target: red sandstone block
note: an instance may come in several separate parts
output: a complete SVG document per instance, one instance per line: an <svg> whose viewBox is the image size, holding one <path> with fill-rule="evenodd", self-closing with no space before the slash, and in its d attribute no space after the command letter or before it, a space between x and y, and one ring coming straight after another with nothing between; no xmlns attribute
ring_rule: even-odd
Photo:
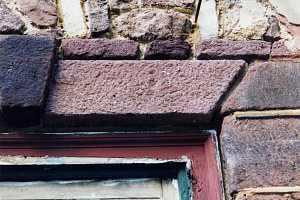
<svg viewBox="0 0 300 200"><path fill-rule="evenodd" d="M221 143L227 192L228 196L242 189L249 188L276 186L296 186L300 184L300 161L299 157L300 137L300 119L295 118L252 120L236 120L234 116L230 116L224 118L221 134ZM264 198L257 198L262 200Z"/></svg>
<svg viewBox="0 0 300 200"><path fill-rule="evenodd" d="M76 38L78 39L66 39L62 41L62 48L64 59L105 59L109 60L124 59L137 59L139 55L139 47L138 43L130 40L120 40L98 39L82 39Z"/></svg>
<svg viewBox="0 0 300 200"><path fill-rule="evenodd" d="M227 113L236 111L241 110L264 110L268 109L291 108L300 108L300 63L292 62L264 62L251 67L242 81L230 96L223 106L222 111L223 113Z"/></svg>
<svg viewBox="0 0 300 200"><path fill-rule="evenodd" d="M268 59L270 54L271 46L270 42L261 41L257 40L245 41L236 41L221 39L213 39L211 40L207 40L200 43L196 48L197 58L205 60L208 59L242 59L246 60L261 59Z"/></svg>
<svg viewBox="0 0 300 200"><path fill-rule="evenodd" d="M60 61L58 71L55 81L56 82L50 93L50 97L47 105L46 118L46 123L59 125L82 126L96 126L110 124L140 124L138 123L159 124L179 123L183 124L204 123L209 123L213 115L220 103L221 98L228 90L233 81L235 80L245 64L243 61L123 61Z"/></svg>

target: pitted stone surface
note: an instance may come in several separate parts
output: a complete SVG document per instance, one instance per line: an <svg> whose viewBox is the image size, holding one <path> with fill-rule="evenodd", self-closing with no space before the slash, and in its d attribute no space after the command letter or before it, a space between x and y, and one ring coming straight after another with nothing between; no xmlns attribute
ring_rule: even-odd
<svg viewBox="0 0 300 200"><path fill-rule="evenodd" d="M120 40L98 39L66 39L62 41L62 48L64 59L103 59L111 60L122 59L137 59L139 55L139 47L138 43L130 40Z"/></svg>
<svg viewBox="0 0 300 200"><path fill-rule="evenodd" d="M57 22L57 14L56 1L54 0L16 0L18 10L27 17L28 17L33 24L40 27L55 26Z"/></svg>
<svg viewBox="0 0 300 200"><path fill-rule="evenodd" d="M13 124L34 123L38 120L39 114L43 103L46 84L47 84L48 76L54 54L55 43L54 40L45 37L23 36L12 36L2 35L0 38L0 90L1 98L0 102L2 114L4 119Z"/></svg>
<svg viewBox="0 0 300 200"><path fill-rule="evenodd" d="M214 39L210 40L207 40L200 43L197 47L196 51L198 59L243 59L247 60L256 59L266 59L269 57L271 49L271 43L262 41L255 40L249 41L235 41L223 39Z"/></svg>
<svg viewBox="0 0 300 200"><path fill-rule="evenodd" d="M251 67L242 81L230 96L223 106L222 111L226 113L235 111L240 110L264 110L268 109L291 108L300 108L300 63L292 62L266 62Z"/></svg>
<svg viewBox="0 0 300 200"><path fill-rule="evenodd" d="M0 1L0 34L12 34L10 33L17 34L22 33L22 29L23 30L25 26L24 22L20 19L20 17L13 13L12 12L5 4L4 2Z"/></svg>
<svg viewBox="0 0 300 200"><path fill-rule="evenodd" d="M116 124L138 124L141 120L145 124L199 123L209 123L215 110L218 106L221 97L228 89L245 64L243 61L80 61L60 61L55 81L55 84L50 93L50 97L47 106L45 123L60 126L93 126L106 125L113 122Z"/></svg>
<svg viewBox="0 0 300 200"><path fill-rule="evenodd" d="M171 0L143 0L143 5L149 6L166 7L177 7L185 9L193 9L194 7L194 0L175 0L177 1Z"/></svg>
<svg viewBox="0 0 300 200"><path fill-rule="evenodd" d="M226 188L229 195L242 189L273 186L298 186L300 183L300 156L299 152L300 140L300 118L290 118L254 120L237 120L232 116L224 118L221 134L221 143L223 155L223 160L225 172Z"/></svg>
<svg viewBox="0 0 300 200"><path fill-rule="evenodd" d="M110 26L110 23L108 11L108 0L89 0L87 1L88 5L89 24L89 28L92 36L96 36L109 30Z"/></svg>
<svg viewBox="0 0 300 200"><path fill-rule="evenodd" d="M191 53L191 45L183 40L179 39L175 39L171 40L156 40L150 43L147 47L145 54L145 59L152 59L163 60L168 59L181 60L189 58L189 57Z"/></svg>
<svg viewBox="0 0 300 200"><path fill-rule="evenodd" d="M135 40L141 41L148 42L152 41L156 39L165 39L183 37L181 38L186 38L190 32L192 24L187 15L170 10L154 9L149 8L149 9L134 10L130 12L123 14L116 18L115 23L115 27L117 32L124 37L128 37Z"/></svg>

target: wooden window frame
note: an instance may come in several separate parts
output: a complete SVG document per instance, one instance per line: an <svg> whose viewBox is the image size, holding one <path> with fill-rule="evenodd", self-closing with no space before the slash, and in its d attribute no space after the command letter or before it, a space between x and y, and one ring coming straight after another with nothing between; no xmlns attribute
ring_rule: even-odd
<svg viewBox="0 0 300 200"><path fill-rule="evenodd" d="M145 179L145 174L150 177L163 178L178 178L180 194L182 200L188 200L192 194L193 200L206 200L210 199L219 200L223 199L221 172L217 153L216 136L210 131L199 131L195 132L143 132L139 133L135 132L113 133L70 133L64 134L48 133L18 133L0 134L0 156L16 156L20 155L24 156L37 157L47 156L52 157L83 157L106 158L120 158L137 159L145 158L163 160L180 160L183 156L191 161L191 168L189 172L186 167L186 163L177 162L137 164L130 166L126 164L92 164L80 165L79 168L92 167L98 168L97 173L91 174L96 178L116 178L117 173L118 177L131 178L142 178L141 173ZM0 181L17 180L32 180L37 174L39 179L51 179L48 172L44 177L42 168L46 168L51 171L52 166L48 166L38 165L34 166L18 164L6 164L0 163ZM59 169L60 170L72 166L72 171L76 165L68 164L68 166L60 165L53 166L53 171ZM85 175L83 178L89 178L84 174L79 174L80 170L73 173L69 176L71 177ZM128 174L134 175L129 177Z"/></svg>

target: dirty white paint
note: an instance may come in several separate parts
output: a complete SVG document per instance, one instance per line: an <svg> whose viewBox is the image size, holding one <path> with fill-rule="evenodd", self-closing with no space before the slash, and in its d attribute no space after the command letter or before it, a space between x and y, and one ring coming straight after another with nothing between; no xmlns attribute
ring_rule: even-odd
<svg viewBox="0 0 300 200"><path fill-rule="evenodd" d="M165 179L167 180L155 179L121 179L117 180L108 180L104 181L88 180L66 181L29 182L0 182L0 199L11 200L25 200L33 199L37 200L42 199L44 200L49 199L98 199L104 200L109 199L142 199L173 200L179 200L179 189L173 185L178 185L177 180Z"/></svg>
<svg viewBox="0 0 300 200"><path fill-rule="evenodd" d="M216 1L214 0L203 0L201 4L201 6L199 16L199 22L200 34L201 40L205 40L213 38L216 38L218 35L218 19L216 7Z"/></svg>
<svg viewBox="0 0 300 200"><path fill-rule="evenodd" d="M275 8L278 13L285 16L291 24L292 23L298 25L300 25L300 1L298 0L270 0L270 2Z"/></svg>
<svg viewBox="0 0 300 200"><path fill-rule="evenodd" d="M87 33L87 28L85 23L85 19L83 11L81 4L81 0L58 0L59 7L61 18L63 22L63 28L66 37L85 36Z"/></svg>

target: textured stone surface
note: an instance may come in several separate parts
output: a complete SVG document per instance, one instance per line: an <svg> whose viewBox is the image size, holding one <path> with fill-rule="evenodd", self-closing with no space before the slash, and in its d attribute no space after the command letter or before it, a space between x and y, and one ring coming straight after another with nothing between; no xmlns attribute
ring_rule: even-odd
<svg viewBox="0 0 300 200"><path fill-rule="evenodd" d="M85 18L81 5L81 0L61 0L57 2L61 3L60 4L59 8L60 8L61 17L63 18L63 28L65 36L68 37L85 36L87 33L87 28L85 22Z"/></svg>
<svg viewBox="0 0 300 200"><path fill-rule="evenodd" d="M49 125L63 126L101 126L113 123L114 125L129 124L164 124L209 123L222 95L226 92L233 81L244 66L244 61L61 61L57 72L55 84L51 91L50 97L47 106L45 123Z"/></svg>
<svg viewBox="0 0 300 200"><path fill-rule="evenodd" d="M139 55L139 47L138 43L133 41L127 40L120 40L98 39L66 39L62 41L62 48L64 59L105 59L109 60L122 59L137 59Z"/></svg>
<svg viewBox="0 0 300 200"><path fill-rule="evenodd" d="M300 6L300 2L297 0L284 0L286 1L278 0L270 0L270 3L274 6L278 13L286 17L290 23L297 24L295 25L300 25L300 10L298 9Z"/></svg>
<svg viewBox="0 0 300 200"><path fill-rule="evenodd" d="M292 62L268 62L260 64L251 67L242 81L230 96L223 106L222 111L225 112L229 112L239 110L262 110L267 109L290 108L300 108L300 63Z"/></svg>
<svg viewBox="0 0 300 200"><path fill-rule="evenodd" d="M53 58L55 44L54 40L44 37L22 36L10 36L2 35L0 38L0 92L1 96L0 97L1 113L6 121L11 124L36 123L38 120L41 107L43 103L45 89L48 78L48 74L51 66L51 62Z"/></svg>
<svg viewBox="0 0 300 200"><path fill-rule="evenodd" d="M19 11L27 17L28 17L33 24L40 27L55 26L57 22L57 14L56 1L54 0L16 0L17 6L17 10Z"/></svg>
<svg viewBox="0 0 300 200"><path fill-rule="evenodd" d="M300 57L300 50L293 51L289 50L287 46L286 45L284 40L280 40L273 43L271 53L271 59L274 60L284 60L299 59Z"/></svg>
<svg viewBox="0 0 300 200"><path fill-rule="evenodd" d="M216 8L216 1L214 0L204 0L206 1L202 1L199 15L198 20L199 24L199 28L201 40L205 40L213 38L217 38L218 34L219 28L218 16Z"/></svg>
<svg viewBox="0 0 300 200"><path fill-rule="evenodd" d="M12 33L17 34L21 33L24 28L25 24L24 23L20 18L20 17L13 13L12 12L5 4L4 2L0 1L0 33L3 34L8 34Z"/></svg>
<svg viewBox="0 0 300 200"><path fill-rule="evenodd" d="M177 1L171 0L143 0L143 5L148 6L166 7L178 7L184 9L193 9L194 7L194 0L175 0Z"/></svg>
<svg viewBox="0 0 300 200"><path fill-rule="evenodd" d="M218 8L221 13L221 29L220 34L226 38L235 40L256 39L262 39L265 33L268 28L268 18L267 16L270 8L266 7L263 1L249 0L238 0L240 1L232 0L220 0L218 4Z"/></svg>
<svg viewBox="0 0 300 200"><path fill-rule="evenodd" d="M281 194L258 194L256 195L251 195L237 198L234 200L300 200L300 198L296 196L298 194L285 194L279 195Z"/></svg>
<svg viewBox="0 0 300 200"><path fill-rule="evenodd" d="M123 36L136 40L148 42L157 39L164 39L181 37L185 38L191 30L191 22L188 17L184 14L176 12L172 10L150 9L143 9L139 10L134 10L130 12L123 14L116 18L115 23L115 27L117 32Z"/></svg>
<svg viewBox="0 0 300 200"><path fill-rule="evenodd" d="M268 41L273 42L280 39L280 31L279 20L274 16L270 16L268 20L269 26L265 34L264 35L264 40Z"/></svg>
<svg viewBox="0 0 300 200"><path fill-rule="evenodd" d="M88 6L89 24L89 28L92 36L96 36L109 30L110 26L110 23L108 11L108 0L88 0L87 2Z"/></svg>
<svg viewBox="0 0 300 200"><path fill-rule="evenodd" d="M273 186L298 186L300 183L300 156L299 152L300 142L300 118L265 119L255 120L237 120L232 116L224 118L221 134L221 143L227 192L228 196L233 193L242 189Z"/></svg>
<svg viewBox="0 0 300 200"><path fill-rule="evenodd" d="M111 11L114 12L118 13L118 14L122 11L127 11L132 9L137 8L140 6L141 6L140 0L110 0L109 2Z"/></svg>
<svg viewBox="0 0 300 200"><path fill-rule="evenodd" d="M222 39L214 39L208 40L202 42L197 46L196 51L198 59L244 59L248 60L255 59L266 59L269 57L271 48L271 43L262 41L255 40L251 41L234 41Z"/></svg>
<svg viewBox="0 0 300 200"><path fill-rule="evenodd" d="M183 40L179 39L174 39L172 40L156 40L150 43L147 47L145 54L145 59L154 59L161 60L168 59L181 60L189 58L189 57L191 53L191 47L188 43Z"/></svg>

